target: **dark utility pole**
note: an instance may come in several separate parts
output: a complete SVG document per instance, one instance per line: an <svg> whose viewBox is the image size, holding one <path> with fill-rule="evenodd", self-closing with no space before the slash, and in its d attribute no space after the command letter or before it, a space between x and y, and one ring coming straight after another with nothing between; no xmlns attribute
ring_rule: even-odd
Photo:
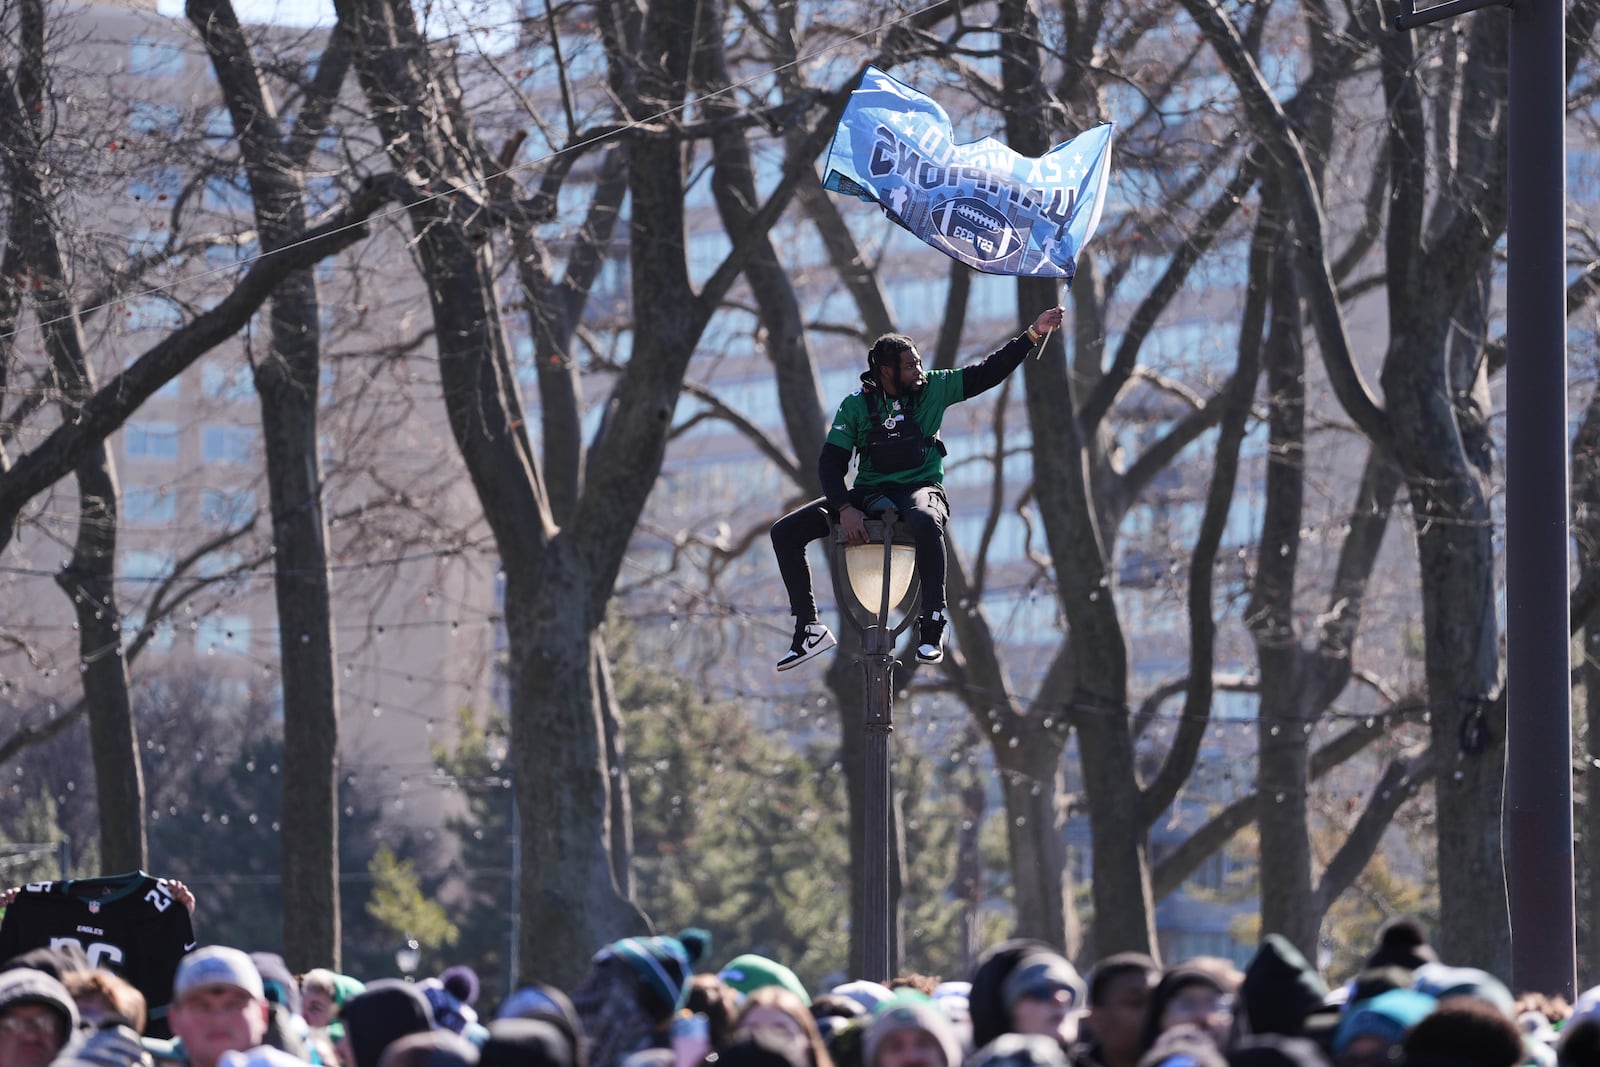
<svg viewBox="0 0 1600 1067"><path fill-rule="evenodd" d="M1574 998L1576 961L1574 889L1568 586L1569 452L1567 429L1564 125L1565 108L1564 11L1563 0L1516 0L1511 5L1509 40L1506 396L1507 770L1502 836L1512 939L1511 988ZM1453 0L1416 12L1407 0L1395 26L1403 30L1485 6L1492 0Z"/></svg>

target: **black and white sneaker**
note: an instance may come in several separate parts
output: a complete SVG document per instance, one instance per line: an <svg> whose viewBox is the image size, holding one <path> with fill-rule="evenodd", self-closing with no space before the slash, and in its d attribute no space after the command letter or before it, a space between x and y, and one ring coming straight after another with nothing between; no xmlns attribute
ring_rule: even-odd
<svg viewBox="0 0 1600 1067"><path fill-rule="evenodd" d="M816 621L797 623L793 641L787 653L776 663L777 671L785 671L811 659L835 645L835 638L827 626Z"/></svg>
<svg viewBox="0 0 1600 1067"><path fill-rule="evenodd" d="M943 612L935 611L919 619L919 642L916 654L919 662L931 664L941 662L944 657L943 641L947 618Z"/></svg>

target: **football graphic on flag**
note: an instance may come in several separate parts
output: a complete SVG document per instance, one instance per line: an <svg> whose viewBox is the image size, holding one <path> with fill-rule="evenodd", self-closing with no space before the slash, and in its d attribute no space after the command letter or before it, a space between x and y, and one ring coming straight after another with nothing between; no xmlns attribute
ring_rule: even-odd
<svg viewBox="0 0 1600 1067"><path fill-rule="evenodd" d="M960 257L987 263L999 262L1014 252L1024 243L1007 218L983 200L971 197L961 197L942 202L934 207L931 213L931 220L937 233Z"/></svg>

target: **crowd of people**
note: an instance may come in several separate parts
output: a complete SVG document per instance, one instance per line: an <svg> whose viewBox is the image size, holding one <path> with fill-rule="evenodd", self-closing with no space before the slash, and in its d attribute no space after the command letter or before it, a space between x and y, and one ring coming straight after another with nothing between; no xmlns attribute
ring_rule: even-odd
<svg viewBox="0 0 1600 1067"><path fill-rule="evenodd" d="M1044 942L1016 939L989 948L961 981L909 973L884 984L860 979L811 990L781 961L744 953L713 970L707 933L622 938L596 952L585 978L569 992L538 983L518 988L495 1006L480 1004L478 975L464 963L417 982L386 978L367 983L323 968L293 975L278 955L222 946L197 947L178 961L161 1027L153 1028L146 995L71 944L35 949L8 960L0 971L0 1067L685 1067L1522 1067L1600 1067L1600 987L1569 1003L1537 995L1514 996L1505 984L1484 970L1442 964L1417 922L1399 919L1384 925L1362 969L1332 988L1287 940L1269 935L1244 968L1207 956L1163 967L1143 954L1121 953L1099 960L1083 977L1073 963Z"/></svg>

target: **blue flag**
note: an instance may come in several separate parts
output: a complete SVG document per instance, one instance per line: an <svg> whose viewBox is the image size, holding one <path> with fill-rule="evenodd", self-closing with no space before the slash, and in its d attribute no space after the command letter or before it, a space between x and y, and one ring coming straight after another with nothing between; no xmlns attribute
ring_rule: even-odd
<svg viewBox="0 0 1600 1067"><path fill-rule="evenodd" d="M1093 234L1101 214L1109 171L1112 123L1101 124L1035 158L1020 155L993 138L958 144L948 115L934 100L870 66L842 115L829 152L823 187L878 204L891 219L926 243L974 269L988 273L1073 279L1078 253Z"/></svg>

